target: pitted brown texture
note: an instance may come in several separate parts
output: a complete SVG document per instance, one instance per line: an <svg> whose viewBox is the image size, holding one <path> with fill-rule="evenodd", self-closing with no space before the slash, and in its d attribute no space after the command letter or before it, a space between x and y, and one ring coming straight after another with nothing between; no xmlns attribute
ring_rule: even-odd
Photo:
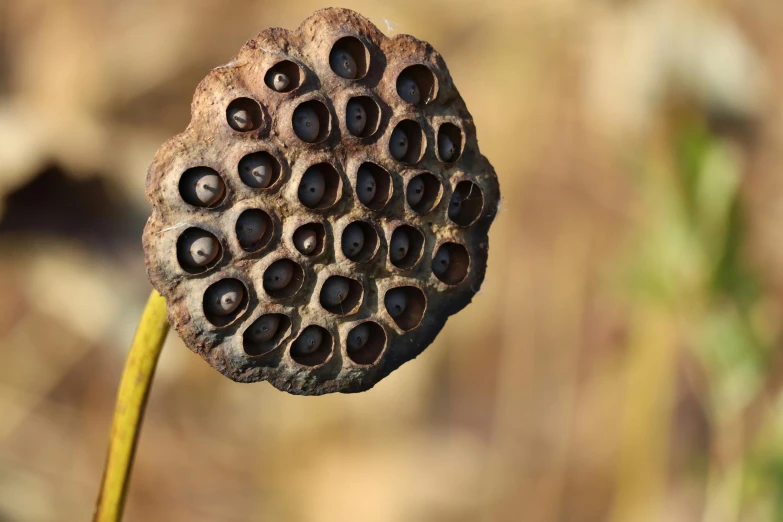
<svg viewBox="0 0 783 522"><path fill-rule="evenodd" d="M186 131L161 146L148 172L147 196L154 206L144 234L147 269L152 284L167 300L169 319L186 344L226 377L243 382L267 380L281 390L299 394L363 391L424 350L440 332L448 317L466 306L481 286L486 268L488 245L487 234L499 203L499 187L493 168L479 152L474 124L439 54L428 44L405 34L389 38L359 14L343 9L324 9L311 16L295 31L269 29L248 42L231 62L212 71L198 86L192 105L192 120ZM261 151L275 159L268 187L249 187L239 175L240 160ZM208 206L193 206L191 178L180 187L184 172L204 166L218 174L225 189L196 185L195 190L216 200ZM302 140L294 130L292 119L298 106L314 107L321 131L313 144ZM303 176L316 164L325 177L324 195L317 205L306 206L299 197ZM268 216L262 238L250 246L240 243L239 232L256 239L259 230L237 230L237 219L249 209L259 209ZM330 53L337 41L356 57L358 78L342 78L330 67ZM184 254L182 245L203 244L180 240L187 230L186 238L216 238L218 255L203 266L183 266L183 258L207 260L213 251ZM361 222L367 244L362 254L350 255L343 251L342 234L353 222ZM345 118L350 99L360 97L368 128L356 137L349 132ZM376 196L367 206L357 196L358 171L366 162L374 176ZM421 103L414 105L401 99L397 86L401 72L420 87ZM405 255L393 263L389 248L397 228L408 232ZM401 160L393 158L389 142L397 127L406 134L408 150ZM443 159L438 142L454 145L454 157ZM278 91L274 89L276 73L283 73L289 84ZM330 291L349 296L337 304L329 304ZM213 300L221 285L233 290ZM303 252L303 238L309 238L312 251ZM238 297L235 279L245 287ZM435 256L444 267L432 269ZM403 299L404 307L388 310ZM283 289L273 288L291 279Z"/></svg>

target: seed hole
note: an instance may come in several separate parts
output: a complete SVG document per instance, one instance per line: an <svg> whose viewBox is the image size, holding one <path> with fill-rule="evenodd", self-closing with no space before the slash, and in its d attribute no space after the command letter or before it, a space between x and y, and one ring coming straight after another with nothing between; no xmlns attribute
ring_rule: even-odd
<svg viewBox="0 0 783 522"><path fill-rule="evenodd" d="M420 215L425 215L433 210L439 204L443 191L443 186L439 179L431 173L425 172L414 177L408 182L407 189L406 200L413 211Z"/></svg>
<svg viewBox="0 0 783 522"><path fill-rule="evenodd" d="M226 191L224 182L220 175L215 170L208 167L194 167L185 171L181 177L178 186L180 195L185 202L196 207L214 207L221 203L224 197Z"/></svg>
<svg viewBox="0 0 783 522"><path fill-rule="evenodd" d="M368 70L369 60L369 52L365 46L357 37L347 36L338 40L333 46L330 52L329 61L331 69L339 76L346 79L360 79L366 76Z"/></svg>
<svg viewBox="0 0 783 522"><path fill-rule="evenodd" d="M248 298L248 293L243 283L237 279L224 279L214 283L206 289L203 299L203 308L206 319L215 326L220 327L228 325L232 322L247 308Z"/></svg>
<svg viewBox="0 0 783 522"><path fill-rule="evenodd" d="M312 367L317 366L325 362L329 357L333 348L333 341L331 333L323 327L316 325L311 325L306 327L292 344L290 353L293 360L302 365Z"/></svg>
<svg viewBox="0 0 783 522"><path fill-rule="evenodd" d="M246 185L252 188L269 188L276 184L280 176L282 168L279 161L269 153L264 151L248 154L241 159L238 165L238 170L240 178Z"/></svg>
<svg viewBox="0 0 783 522"><path fill-rule="evenodd" d="M265 84L271 89L277 92L285 93L290 92L300 87L302 74L299 66L293 62L288 60L284 60L277 63L268 70L264 78Z"/></svg>
<svg viewBox="0 0 783 522"><path fill-rule="evenodd" d="M433 258L432 265L432 270L438 279L449 285L455 285L461 283L466 277L468 273L470 264L470 258L467 250L463 245L455 243L449 242L441 245Z"/></svg>
<svg viewBox="0 0 783 522"><path fill-rule="evenodd" d="M461 181L456 187L449 203L448 216L454 223L460 226L469 226L477 220L483 208L483 194L478 185L470 181Z"/></svg>
<svg viewBox="0 0 783 522"><path fill-rule="evenodd" d="M393 232L389 244L390 245L389 258L392 264L396 267L402 269L407 269L416 265L421 258L424 244L424 235L418 230L408 225L399 225Z"/></svg>
<svg viewBox="0 0 783 522"><path fill-rule="evenodd" d="M298 196L301 203L308 208L315 210L321 210L329 208L336 203L339 198L341 187L341 182L339 174L333 166L327 163L322 163L311 166L303 175L298 190Z"/></svg>
<svg viewBox="0 0 783 522"><path fill-rule="evenodd" d="M331 276L323 284L319 297L319 301L324 309L333 314L340 316L345 316L356 312L362 302L363 294L363 285L358 281L354 279L341 276Z"/></svg>
<svg viewBox="0 0 783 522"><path fill-rule="evenodd" d="M378 233L374 227L368 223L363 221L355 221L345 227L342 234L341 243L341 247L344 255L349 259L358 263L365 263L371 261L375 256L379 248L380 242Z"/></svg>
<svg viewBox="0 0 783 522"><path fill-rule="evenodd" d="M319 223L308 223L297 228L293 235L293 242L296 249L302 254L308 256L315 256L323 253L325 242L325 229L323 225Z"/></svg>
<svg viewBox="0 0 783 522"><path fill-rule="evenodd" d="M396 82L397 92L401 99L406 102L415 105L424 105L435 99L437 86L434 74L427 66L420 64L415 64L404 69L399 75Z"/></svg>
<svg viewBox="0 0 783 522"><path fill-rule="evenodd" d="M265 314L256 319L245 331L243 335L243 346L246 354L252 356L258 356L267 354L277 348L281 341L290 333L292 324L290 319L284 314Z"/></svg>
<svg viewBox="0 0 783 522"><path fill-rule="evenodd" d="M410 120L402 120L397 125L392 132L389 142L389 151L393 158L405 163L411 164L415 164L419 162L423 156L426 145L426 140L422 128L416 121Z"/></svg>
<svg viewBox="0 0 783 522"><path fill-rule="evenodd" d="M240 246L245 250L249 252L258 251L269 243L274 233L274 228L273 221L267 213L259 209L248 209L241 213L237 220L235 229Z"/></svg>
<svg viewBox="0 0 783 522"><path fill-rule="evenodd" d="M259 128L262 122L262 112L259 103L252 99L244 97L235 99L229 104L226 110L226 116L228 125L234 130L240 132L248 132Z"/></svg>
<svg viewBox="0 0 783 522"><path fill-rule="evenodd" d="M384 169L375 163L365 162L359 168L357 172L356 189L358 199L363 205L372 210L378 211L384 208L390 199L392 191L392 183L390 174Z"/></svg>
<svg viewBox="0 0 783 522"><path fill-rule="evenodd" d="M304 281L304 272L301 266L297 263L289 259L280 259L269 266L264 273L263 278L263 288L269 296L275 299L285 299L293 296L298 293L302 286Z"/></svg>
<svg viewBox="0 0 783 522"><path fill-rule="evenodd" d="M348 357L355 363L359 365L371 365L377 362L386 345L387 339L385 331L378 323L371 321L367 321L356 326L348 332L346 343Z"/></svg>
<svg viewBox="0 0 783 522"><path fill-rule="evenodd" d="M368 137L373 135L378 129L380 121L380 108L377 102L372 98L368 96L358 96L350 99L346 106L346 127L351 134L358 137Z"/></svg>
<svg viewBox="0 0 783 522"><path fill-rule="evenodd" d="M409 331L419 326L422 320L426 307L426 298L422 290L416 287L411 286L395 287L387 291L384 297L384 303L387 311L398 326L405 331Z"/></svg>
<svg viewBox="0 0 783 522"><path fill-rule="evenodd" d="M445 163L454 163L459 159L462 153L462 133L458 126L451 123L444 123L438 128L437 144L438 156L441 161Z"/></svg>
<svg viewBox="0 0 783 522"><path fill-rule="evenodd" d="M315 100L310 100L299 105L294 111L292 119L293 130L300 139L308 143L318 143L326 139L330 133L331 121L329 110L322 102Z"/></svg>
<svg viewBox="0 0 783 522"><path fill-rule="evenodd" d="M177 258L182 269L189 273L194 274L201 273L215 266L219 263L222 256L222 248L219 241L216 236L200 228L192 227L185 230L178 238L176 247L177 251Z"/></svg>

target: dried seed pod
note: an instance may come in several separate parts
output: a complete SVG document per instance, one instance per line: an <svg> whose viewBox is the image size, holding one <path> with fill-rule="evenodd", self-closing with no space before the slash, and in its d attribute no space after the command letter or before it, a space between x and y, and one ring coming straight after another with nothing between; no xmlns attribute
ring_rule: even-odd
<svg viewBox="0 0 783 522"><path fill-rule="evenodd" d="M227 65L214 70L200 83L192 103L192 120L184 132L161 146L148 172L147 195L154 209L143 234L147 271L154 287L166 298L170 319L187 346L228 377L241 382L268 381L280 389L298 394L365 391L430 345L449 317L468 305L481 284L487 267L488 231L497 211L499 188L495 171L478 149L475 125L441 56L428 44L407 35L385 36L370 21L347 9L327 9L317 12L294 31L269 30L248 41Z"/></svg>
<svg viewBox="0 0 783 522"><path fill-rule="evenodd" d="M403 160L408 151L409 142L406 134L401 128L395 128L390 138L389 145L390 154L397 160Z"/></svg>
<svg viewBox="0 0 783 522"><path fill-rule="evenodd" d="M322 329L313 325L308 327L304 330L293 344L292 351L295 355L307 355L312 354L320 348L323 341L323 333Z"/></svg>
<svg viewBox="0 0 783 522"><path fill-rule="evenodd" d="M248 340L253 343L262 343L268 341L274 337L277 332L280 321L280 316L276 314L265 314L257 319L247 330L245 335Z"/></svg>
<svg viewBox="0 0 783 522"><path fill-rule="evenodd" d="M296 135L305 142L312 143L317 140L320 132L320 120L316 111L310 105L302 104L294 111L293 118L293 128Z"/></svg>
<svg viewBox="0 0 783 522"><path fill-rule="evenodd" d="M370 331L370 327L369 323L362 323L351 330L347 337L347 348L349 352L355 352L363 348L366 344L369 338Z"/></svg>
<svg viewBox="0 0 783 522"><path fill-rule="evenodd" d="M214 284L208 288L204 298L204 310L207 315L222 316L228 315L237 310L244 297L244 287L237 279L225 279Z"/></svg>
<svg viewBox="0 0 783 522"><path fill-rule="evenodd" d="M404 75L400 75L397 85L397 91L400 97L405 101L412 104L419 104L421 100L421 96L419 88L416 82L410 76Z"/></svg>
<svg viewBox="0 0 783 522"><path fill-rule="evenodd" d="M319 168L312 168L303 175L298 192L299 199L304 205L310 208L316 207L322 199L325 193L326 183L323 173Z"/></svg>
<svg viewBox="0 0 783 522"><path fill-rule="evenodd" d="M367 115L365 109L358 100L353 99L348 102L346 110L346 126L351 134L358 137L363 132L367 124Z"/></svg>
<svg viewBox="0 0 783 522"><path fill-rule="evenodd" d="M323 285L320 295L320 299L324 306L337 306L344 302L348 296L350 288L349 282L346 278L340 277L331 277Z"/></svg>
<svg viewBox="0 0 783 522"><path fill-rule="evenodd" d="M352 55L345 49L336 48L331 51L329 60L332 70L341 77L348 79L355 79L358 71L356 61Z"/></svg>
<svg viewBox="0 0 783 522"><path fill-rule="evenodd" d="M272 81L274 89L279 92L283 92L289 85L290 81L289 77L285 74L281 72L275 74Z"/></svg>
<svg viewBox="0 0 783 522"><path fill-rule="evenodd" d="M403 260L408 253L410 246L410 237L404 228L399 226L392 235L389 247L389 256L392 263L396 264Z"/></svg>
<svg viewBox="0 0 783 522"><path fill-rule="evenodd" d="M355 257L363 248L365 241L364 231L359 223L352 223L347 226L343 232L341 242L342 251L348 259Z"/></svg>
<svg viewBox="0 0 783 522"><path fill-rule="evenodd" d="M188 203L195 206L206 207L211 207L218 203L221 199L225 191L225 185L222 179L214 170L204 167L189 169L182 177L179 186L181 196Z"/></svg>
<svg viewBox="0 0 783 522"><path fill-rule="evenodd" d="M385 306L389 314L393 317L399 317L406 311L408 303L408 298L403 288L395 288L388 291L385 296L384 301Z"/></svg>

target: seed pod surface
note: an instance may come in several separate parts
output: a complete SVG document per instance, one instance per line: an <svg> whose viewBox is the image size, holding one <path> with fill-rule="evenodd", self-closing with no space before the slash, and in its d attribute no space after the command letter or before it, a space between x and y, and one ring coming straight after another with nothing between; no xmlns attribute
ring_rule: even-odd
<svg viewBox="0 0 783 522"><path fill-rule="evenodd" d="M169 319L187 346L224 375L239 382L267 381L285 392L308 395L366 390L429 347L449 318L467 306L482 285L487 265L489 228L497 212L500 194L496 172L479 150L475 124L441 55L429 44L403 34L387 37L365 17L347 9L320 9L294 30L269 29L248 40L235 57L226 57L226 66L214 68L199 84L190 106L192 119L183 132L162 144L148 170L147 196L153 207L143 237L147 272L153 285L166 299ZM495 96L490 85L483 96Z"/></svg>

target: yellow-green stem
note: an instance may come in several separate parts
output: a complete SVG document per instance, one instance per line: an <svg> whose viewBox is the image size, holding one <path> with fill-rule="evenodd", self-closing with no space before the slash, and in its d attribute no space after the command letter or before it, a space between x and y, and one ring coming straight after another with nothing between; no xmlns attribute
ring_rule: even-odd
<svg viewBox="0 0 783 522"><path fill-rule="evenodd" d="M148 300L130 350L121 379L110 436L109 447L101 487L97 501L94 517L94 522L117 522L121 520L134 456L146 404L158 359L169 328L166 316L165 299L153 290Z"/></svg>

